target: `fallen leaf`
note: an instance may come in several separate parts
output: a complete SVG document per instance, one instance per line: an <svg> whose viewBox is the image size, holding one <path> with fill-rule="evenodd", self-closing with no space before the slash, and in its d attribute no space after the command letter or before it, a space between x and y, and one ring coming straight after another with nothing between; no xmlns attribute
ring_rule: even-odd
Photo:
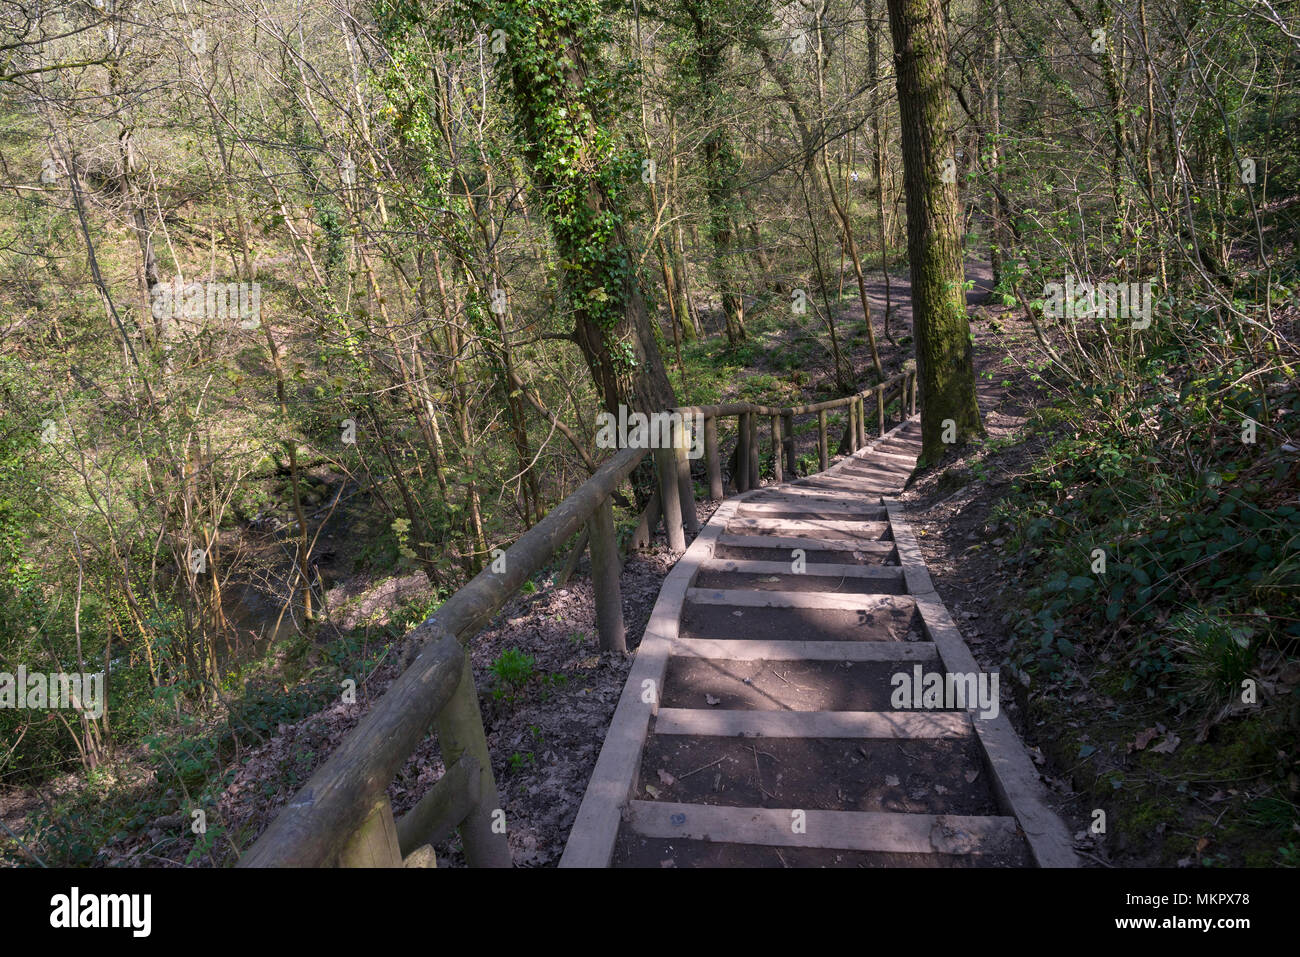
<svg viewBox="0 0 1300 957"><path fill-rule="evenodd" d="M976 769L965 772L965 780L969 783L973 783L978 777L980 772Z"/></svg>
<svg viewBox="0 0 1300 957"><path fill-rule="evenodd" d="M657 788L651 785L645 785L645 790L652 798L657 799L660 797L661 793Z"/></svg>
<svg viewBox="0 0 1300 957"><path fill-rule="evenodd" d="M657 772L658 777L663 784L667 786L671 786L675 783L676 778L668 772L660 768Z"/></svg>
<svg viewBox="0 0 1300 957"><path fill-rule="evenodd" d="M1161 753L1170 754L1174 752L1181 742L1181 738L1174 733L1170 732L1160 743L1151 748L1152 753Z"/></svg>
<svg viewBox="0 0 1300 957"><path fill-rule="evenodd" d="M1156 728L1148 728L1143 731L1138 733L1135 740L1128 745L1128 751L1139 751L1143 750L1160 734Z"/></svg>
<svg viewBox="0 0 1300 957"><path fill-rule="evenodd" d="M721 703L721 698L706 693L706 702L711 706L715 706Z"/></svg>
<svg viewBox="0 0 1300 957"><path fill-rule="evenodd" d="M886 775L885 782L886 786L891 787L898 787L900 783L899 777L892 775Z"/></svg>

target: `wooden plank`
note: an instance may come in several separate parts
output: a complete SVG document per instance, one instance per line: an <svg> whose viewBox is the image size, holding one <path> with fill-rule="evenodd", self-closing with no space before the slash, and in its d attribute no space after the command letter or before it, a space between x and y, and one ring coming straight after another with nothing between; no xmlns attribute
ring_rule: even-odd
<svg viewBox="0 0 1300 957"><path fill-rule="evenodd" d="M914 711L768 711L661 708L655 722L654 734L761 737L770 738L847 738L911 740L962 737L972 733L972 718L970 712Z"/></svg>
<svg viewBox="0 0 1300 957"><path fill-rule="evenodd" d="M629 827L639 835L654 838L770 846L824 848L889 853L974 855L1012 853L1019 845L1014 818L1002 817L913 814L906 813L810 810L714 806L637 800L630 803Z"/></svg>
<svg viewBox="0 0 1300 957"><path fill-rule="evenodd" d="M780 486L769 486L757 491L761 492L761 496L752 500L756 503L783 501L796 497L801 498L811 496L821 497L830 502L862 503L871 506L879 506L881 494L862 491L816 490L807 488L800 484L827 473L815 473L812 475L787 482Z"/></svg>
<svg viewBox="0 0 1300 957"><path fill-rule="evenodd" d="M799 480L796 485L783 487L783 491L793 488L819 491L822 495L840 491L852 493L862 496L878 496L883 493L896 494L902 487L904 475L891 475L873 472L872 475L880 474L878 479L872 479L867 476L846 474L840 471L831 470Z"/></svg>
<svg viewBox="0 0 1300 957"><path fill-rule="evenodd" d="M918 456L883 451L876 448L870 448L863 454L855 457L854 460L859 462L872 463L875 459L882 458L888 461L884 464L896 463L908 466L914 466Z"/></svg>
<svg viewBox="0 0 1300 957"><path fill-rule="evenodd" d="M751 639L728 640L723 639L679 638L671 644L674 656L736 661L777 660L790 661L799 660L873 662L910 662L935 660L939 653L932 642L786 641Z"/></svg>
<svg viewBox="0 0 1300 957"><path fill-rule="evenodd" d="M893 541L855 540L836 540L760 535L742 535L722 532L717 538L718 544L734 547L749 548L757 548L802 549L806 551L835 551L858 552L869 555L888 556L893 554Z"/></svg>
<svg viewBox="0 0 1300 957"><path fill-rule="evenodd" d="M800 574L818 577L867 579L884 583L895 583L903 579L904 569L898 566L868 565L853 565L838 563L808 563ZM792 575L789 562L714 558L701 563L700 569L717 572L733 572L741 574L766 575Z"/></svg>
<svg viewBox="0 0 1300 957"><path fill-rule="evenodd" d="M1000 711L996 718L975 718L973 725L983 752L994 790L1004 811L1014 815L1025 835L1036 863L1041 867L1076 867L1080 865L1069 830L1049 805L1037 771L1005 713ZM936 646L946 671L956 673L978 673L982 671L935 589L912 530L904 520L901 506L896 500L886 499L909 593L914 594L925 633Z"/></svg>
<svg viewBox="0 0 1300 957"><path fill-rule="evenodd" d="M829 501L819 506L803 499L795 498L786 503L776 500L766 500L762 502L746 503L739 507L739 515L743 517L753 516L758 517L788 512L803 513L819 513L827 515L849 517L853 520L865 522L888 522L888 515L885 508L842 501Z"/></svg>
<svg viewBox="0 0 1300 957"><path fill-rule="evenodd" d="M693 587L687 590L686 601L699 605L717 605L754 608L781 608L828 609L876 612L886 611L911 612L915 606L911 595L892 595L852 594L827 591L802 592L769 590L723 589L706 589Z"/></svg>
<svg viewBox="0 0 1300 957"><path fill-rule="evenodd" d="M888 521L859 521L837 518L820 520L750 517L738 517L730 520L726 526L728 532L762 531L820 534L827 533L835 537L851 535L877 540L881 539L889 528Z"/></svg>
<svg viewBox="0 0 1300 957"><path fill-rule="evenodd" d="M701 562L712 557L714 545L723 525L709 521L665 579L615 711L560 862L561 867L609 867L623 811L633 787L653 712L657 711L671 645L679 636L679 625L686 592ZM715 514L723 522L734 513L739 498L722 503ZM644 702L645 688L651 689L654 704Z"/></svg>

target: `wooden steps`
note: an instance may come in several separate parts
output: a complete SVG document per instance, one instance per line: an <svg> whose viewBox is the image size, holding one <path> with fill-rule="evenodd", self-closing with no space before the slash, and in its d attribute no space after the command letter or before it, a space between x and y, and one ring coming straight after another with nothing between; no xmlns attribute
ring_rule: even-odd
<svg viewBox="0 0 1300 957"><path fill-rule="evenodd" d="M921 708L892 696L920 672L979 672L938 599L898 508L881 495L899 492L919 452L919 422L912 419L878 443L799 483L766 487L723 502L665 582L565 851L561 866L784 866L789 858L807 865L1065 866L1075 863L1062 824L1045 809L1030 765L1004 716L989 721L977 707Z"/></svg>

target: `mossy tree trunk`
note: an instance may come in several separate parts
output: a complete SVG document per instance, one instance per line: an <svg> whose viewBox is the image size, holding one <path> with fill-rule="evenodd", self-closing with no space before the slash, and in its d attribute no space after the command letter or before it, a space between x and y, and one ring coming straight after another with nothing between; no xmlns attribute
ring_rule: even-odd
<svg viewBox="0 0 1300 957"><path fill-rule="evenodd" d="M947 37L941 0L887 0L894 47L904 169L915 346L922 403L923 458L932 464L943 454L945 422L954 423L956 444L984 433L975 394L972 348L966 311L960 221L952 144L947 82Z"/></svg>

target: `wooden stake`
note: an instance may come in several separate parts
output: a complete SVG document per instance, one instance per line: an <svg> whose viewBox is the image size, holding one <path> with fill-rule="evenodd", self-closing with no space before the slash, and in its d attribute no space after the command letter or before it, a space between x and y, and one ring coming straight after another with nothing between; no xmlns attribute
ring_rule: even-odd
<svg viewBox="0 0 1300 957"><path fill-rule="evenodd" d="M749 447L750 465L749 469L750 489L757 488L761 485L760 476L760 462L758 436L758 414L750 414L749 419Z"/></svg>
<svg viewBox="0 0 1300 957"><path fill-rule="evenodd" d="M791 480L796 478L798 473L794 438L793 413L786 413L782 415L783 425L783 439L785 444L786 470Z"/></svg>
<svg viewBox="0 0 1300 957"><path fill-rule="evenodd" d="M625 630L621 603L620 572L611 499L607 498L597 509L589 520L592 578L595 597L596 618L601 650L626 652Z"/></svg>
<svg viewBox="0 0 1300 957"><path fill-rule="evenodd" d="M480 765L479 801L462 822L459 828L467 862L472 867L512 867L512 862L505 832L504 814L493 775L468 651L466 649L464 665L459 683L449 702L438 715L437 722L440 749L445 766L450 767L468 752Z"/></svg>
<svg viewBox="0 0 1300 957"><path fill-rule="evenodd" d="M683 529L679 479L676 456L673 448L654 449L654 454L659 481L660 502L669 549L676 554L684 552L686 547Z"/></svg>
<svg viewBox="0 0 1300 957"><path fill-rule="evenodd" d="M827 414L825 410L819 410L818 415L819 445L819 456L820 470L825 471L829 465L827 426Z"/></svg>
<svg viewBox="0 0 1300 957"><path fill-rule="evenodd" d="M724 490L721 474L721 467L717 441L717 419L713 416L705 417L704 428L704 434L706 465L709 482L709 492L711 500L718 501L724 499Z"/></svg>
<svg viewBox="0 0 1300 957"><path fill-rule="evenodd" d="M338 866L348 868L378 868L401 867L403 862L398 840L397 831L389 800L384 794L376 801L370 814L360 828L347 843L339 855Z"/></svg>
<svg viewBox="0 0 1300 957"><path fill-rule="evenodd" d="M692 538L699 533L699 523L694 502L694 488L687 451L690 443L686 434L687 429L684 422L679 421L673 425L673 449L677 465L682 513L685 530Z"/></svg>
<svg viewBox="0 0 1300 957"><path fill-rule="evenodd" d="M749 451L750 431L749 425L750 413L741 413L738 417L737 457L737 472L735 480L737 492L746 492L752 487L749 473L750 459Z"/></svg>
<svg viewBox="0 0 1300 957"><path fill-rule="evenodd" d="M780 483L784 481L783 468L783 461L784 452L782 439L781 416L772 415L771 420L772 448L773 456L774 478L775 482Z"/></svg>

